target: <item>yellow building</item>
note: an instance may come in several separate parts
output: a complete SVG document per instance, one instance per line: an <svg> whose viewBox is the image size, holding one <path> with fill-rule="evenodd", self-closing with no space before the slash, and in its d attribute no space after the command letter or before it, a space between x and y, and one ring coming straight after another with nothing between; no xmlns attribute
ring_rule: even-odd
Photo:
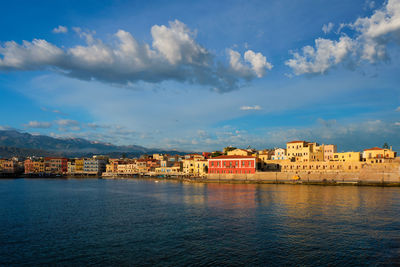
<svg viewBox="0 0 400 267"><path fill-rule="evenodd" d="M374 148L366 149L363 152L363 157L364 161L371 161L371 163L381 163L386 159L395 159L397 153L391 150L392 149L387 149L376 147L372 147Z"/></svg>
<svg viewBox="0 0 400 267"><path fill-rule="evenodd" d="M137 165L134 163L124 163L122 164L118 164L117 169L117 173L120 174L136 174L138 171Z"/></svg>
<svg viewBox="0 0 400 267"><path fill-rule="evenodd" d="M183 168L183 173L187 175L202 175L208 172L205 170L208 168L208 164L207 160L199 158L190 158L182 160Z"/></svg>
<svg viewBox="0 0 400 267"><path fill-rule="evenodd" d="M208 160L199 160L194 162L194 174L198 176L206 176L206 175L208 171Z"/></svg>
<svg viewBox="0 0 400 267"><path fill-rule="evenodd" d="M281 172L301 172L312 173L319 172L317 173L342 172L359 172L361 169L364 163L360 161L356 162L348 161L350 162L342 162L338 161L338 162L333 161L325 162L324 161L320 162L291 162L287 161L281 164Z"/></svg>
<svg viewBox="0 0 400 267"><path fill-rule="evenodd" d="M229 152L228 150L227 155L231 155L246 156L251 156L252 154L252 152L242 149L235 149L230 151Z"/></svg>
<svg viewBox="0 0 400 267"><path fill-rule="evenodd" d="M298 162L324 161L324 151L323 146L320 146L316 143L311 143L304 141L292 141L287 143L287 155L288 159Z"/></svg>
<svg viewBox="0 0 400 267"><path fill-rule="evenodd" d="M158 174L169 175L177 175L182 174L182 162L176 162L171 166L164 165L166 166L161 165L160 167L155 168L155 172Z"/></svg>
<svg viewBox="0 0 400 267"><path fill-rule="evenodd" d="M78 159L75 159L75 172L78 173L83 173L84 171L84 159L82 158Z"/></svg>
<svg viewBox="0 0 400 267"><path fill-rule="evenodd" d="M361 156L360 152L343 152L341 153L333 153L333 155L330 161L349 162L360 162L361 160Z"/></svg>
<svg viewBox="0 0 400 267"><path fill-rule="evenodd" d="M43 173L45 170L45 165L43 161L34 161L32 164L34 169L36 173Z"/></svg>
<svg viewBox="0 0 400 267"><path fill-rule="evenodd" d="M182 160L183 166L183 173L189 175L193 175L195 167L194 168L195 163L195 159L193 158L187 158L189 159L184 159Z"/></svg>

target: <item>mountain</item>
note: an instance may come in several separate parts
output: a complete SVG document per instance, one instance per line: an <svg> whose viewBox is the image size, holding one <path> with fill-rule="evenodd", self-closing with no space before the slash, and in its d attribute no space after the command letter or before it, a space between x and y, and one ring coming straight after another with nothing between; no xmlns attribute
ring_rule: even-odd
<svg viewBox="0 0 400 267"><path fill-rule="evenodd" d="M45 156L60 155L71 157L78 156L90 156L94 154L98 154L114 156L121 156L124 154L128 157L135 157L143 154L160 153L181 154L180 152L174 151L166 151L154 149L150 149L140 146L135 145L123 146L119 146L107 143L97 142L79 138L55 138L43 135L33 135L28 133L24 133L14 130L0 130L0 157L20 156L24 157L30 155L41 155Z"/></svg>

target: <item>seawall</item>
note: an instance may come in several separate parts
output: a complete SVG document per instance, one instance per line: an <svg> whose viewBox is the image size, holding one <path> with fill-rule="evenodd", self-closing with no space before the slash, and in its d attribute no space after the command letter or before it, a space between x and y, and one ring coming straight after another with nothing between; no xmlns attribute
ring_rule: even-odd
<svg viewBox="0 0 400 267"><path fill-rule="evenodd" d="M295 172L257 172L254 174L208 174L207 180L213 181L226 182L230 181L235 182L250 182L258 183L256 182L271 183L293 183L326 184L330 183L333 184L351 184L380 185L385 184L396 185L400 185L400 172L396 170L395 171L369 170L362 170L359 172L346 172L336 171L314 172L303 172L299 171Z"/></svg>

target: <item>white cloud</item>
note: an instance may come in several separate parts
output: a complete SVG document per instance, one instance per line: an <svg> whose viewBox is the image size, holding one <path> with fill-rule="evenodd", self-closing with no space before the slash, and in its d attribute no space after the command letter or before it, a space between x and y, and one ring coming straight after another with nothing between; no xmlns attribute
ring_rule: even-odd
<svg viewBox="0 0 400 267"><path fill-rule="evenodd" d="M395 109L396 112L400 112L400 106Z"/></svg>
<svg viewBox="0 0 400 267"><path fill-rule="evenodd" d="M68 32L68 28L64 26L60 25L58 27L53 29L52 32L54 33L58 33L56 34L61 33L66 33Z"/></svg>
<svg viewBox="0 0 400 267"><path fill-rule="evenodd" d="M0 70L29 70L42 69L47 66L56 66L64 60L65 55L63 50L51 44L44 40L35 39L31 42L23 41L22 45L18 45L17 43L13 41L5 42L4 46L0 46L0 55L2 55L2 59L0 56Z"/></svg>
<svg viewBox="0 0 400 267"><path fill-rule="evenodd" d="M240 110L262 110L262 107L258 105L253 105L255 106L242 106L241 105Z"/></svg>
<svg viewBox="0 0 400 267"><path fill-rule="evenodd" d="M285 64L292 68L295 74L298 75L308 73L324 73L331 67L341 62L352 52L354 45L354 41L350 38L346 36L342 36L338 41L334 41L327 39L319 38L315 40L315 48L308 46L303 47L302 51L302 55L296 52L293 53L293 58L285 62Z"/></svg>
<svg viewBox="0 0 400 267"><path fill-rule="evenodd" d="M62 119L55 121L58 125L65 127L70 127L79 126L80 123L79 122L75 120L65 119Z"/></svg>
<svg viewBox="0 0 400 267"><path fill-rule="evenodd" d="M41 122L35 121L31 121L27 124L24 124L25 127L30 128L44 128L42 129L50 128L52 125L52 123L48 122Z"/></svg>
<svg viewBox="0 0 400 267"><path fill-rule="evenodd" d="M151 29L151 34L153 38L152 46L156 49L168 60L170 64L175 65L179 63L186 63L200 65L208 65L210 59L208 51L195 42L195 34L189 30L188 26L177 20L168 23L170 27L163 25L154 25Z"/></svg>
<svg viewBox="0 0 400 267"><path fill-rule="evenodd" d="M400 126L400 122L395 122L394 125L396 126Z"/></svg>
<svg viewBox="0 0 400 267"><path fill-rule="evenodd" d="M265 75L265 70L273 67L261 53L256 53L250 50L245 52L244 59L248 64L242 63L240 53L235 66L234 58L230 57L230 67L216 61L214 55L195 41L196 34L181 22L176 20L171 22L167 25L155 25L151 28L152 46L148 44L139 42L128 32L120 30L114 35L116 42L106 43L94 37L95 31L88 32L76 27L72 29L81 37L86 40L86 45L78 45L68 48L60 48L44 40L35 39L31 42L25 41L20 45L13 41L6 42L0 49L0 70L35 70L46 69L55 70L68 76L84 80L90 80L94 79L112 84L129 85L142 81L152 83L170 80L192 83L210 87L220 92L230 91L239 87L242 79L248 80Z"/></svg>
<svg viewBox="0 0 400 267"><path fill-rule="evenodd" d="M335 25L331 22L327 23L329 24L324 24L322 28L322 31L326 34L330 33L334 26Z"/></svg>
<svg viewBox="0 0 400 267"><path fill-rule="evenodd" d="M266 69L271 70L273 66L272 65L272 64L267 61L265 56L264 56L260 53L255 53L255 52L251 50L247 50L244 55L244 59L251 64L251 67L255 73L258 78L264 77Z"/></svg>
<svg viewBox="0 0 400 267"><path fill-rule="evenodd" d="M371 63L388 59L387 46L389 43L400 44L400 0L389 0L381 9L375 10L373 14L369 17L359 18L353 23L347 24L341 24L340 30L345 26L355 31L354 36L351 38L345 35L341 36L338 41L320 38L315 39L315 47L307 46L303 47L301 54L297 52L292 53L294 57L286 61L285 64L292 68L295 74L298 75L309 73L324 73L332 67L347 60L353 61L353 63L358 64L364 61Z"/></svg>
<svg viewBox="0 0 400 267"><path fill-rule="evenodd" d="M269 70L273 68L272 64L268 62L265 56L260 53L256 53L251 50L247 50L244 54L244 62L242 59L240 53L234 50L230 49L228 51L230 59L230 66L233 71L242 77L250 79L255 76L259 78L263 77L265 74L267 68ZM248 62L249 64L244 63Z"/></svg>

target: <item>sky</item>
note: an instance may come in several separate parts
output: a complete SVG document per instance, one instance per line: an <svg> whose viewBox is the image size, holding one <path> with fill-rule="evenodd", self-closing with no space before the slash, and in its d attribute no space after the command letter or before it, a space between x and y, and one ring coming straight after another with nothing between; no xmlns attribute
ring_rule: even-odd
<svg viewBox="0 0 400 267"><path fill-rule="evenodd" d="M314 141L323 144L338 144L338 151L357 151L386 143L400 151L400 0L377 1L367 0L347 0L189 1L142 1L106 0L24 1L1 1L0 37L0 129L10 129L62 138L79 138L122 145L140 145L151 148L174 149L186 151L215 151L229 145L245 148L249 146L259 149L285 147L286 142L294 140Z"/></svg>

